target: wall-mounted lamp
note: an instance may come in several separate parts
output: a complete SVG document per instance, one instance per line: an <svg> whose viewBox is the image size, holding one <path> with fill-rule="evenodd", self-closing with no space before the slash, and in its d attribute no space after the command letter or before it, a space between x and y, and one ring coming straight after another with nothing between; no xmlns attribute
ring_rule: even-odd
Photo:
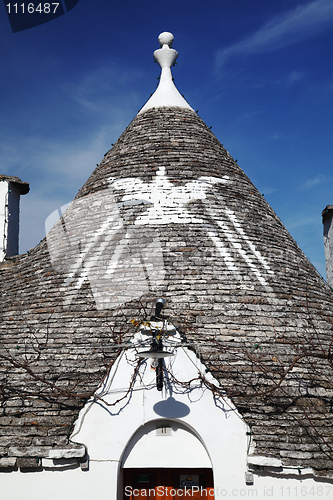
<svg viewBox="0 0 333 500"><path fill-rule="evenodd" d="M165 324L165 319L162 332L160 330L152 329L152 341L150 350L146 351L139 352L139 356L147 359L152 358L157 360L156 373L156 384L157 390L161 391L163 388L163 358L169 357L173 355L172 353L163 350L162 338ZM155 315L152 319L156 320L160 320L162 319L160 315L163 307L165 303L165 299L160 298L156 300Z"/></svg>
<svg viewBox="0 0 333 500"><path fill-rule="evenodd" d="M165 300L162 298L160 298L156 300L155 311L155 318L160 318L160 315L165 303Z"/></svg>

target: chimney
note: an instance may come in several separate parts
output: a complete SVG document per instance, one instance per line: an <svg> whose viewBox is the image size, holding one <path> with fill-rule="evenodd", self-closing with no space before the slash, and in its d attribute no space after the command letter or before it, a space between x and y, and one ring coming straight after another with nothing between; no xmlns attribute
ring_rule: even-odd
<svg viewBox="0 0 333 500"><path fill-rule="evenodd" d="M329 286L333 288L333 225L332 221L333 217L333 205L329 205L322 211L323 226L324 242L326 265L326 270L327 282Z"/></svg>
<svg viewBox="0 0 333 500"><path fill-rule="evenodd" d="M18 177L2 175L0 175L0 262L4 260L6 257L10 257L19 253L19 218L20 196L29 193L29 184L21 181Z"/></svg>

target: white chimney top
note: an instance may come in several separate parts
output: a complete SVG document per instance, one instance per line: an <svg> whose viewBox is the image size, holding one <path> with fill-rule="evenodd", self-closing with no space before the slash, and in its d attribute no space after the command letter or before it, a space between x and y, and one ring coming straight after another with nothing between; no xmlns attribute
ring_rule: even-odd
<svg viewBox="0 0 333 500"><path fill-rule="evenodd" d="M18 177L2 175L0 175L0 262L6 258L19 254L19 218L20 196L29 192L29 184L21 181Z"/></svg>
<svg viewBox="0 0 333 500"><path fill-rule="evenodd" d="M192 110L192 109L176 88L174 84L171 70L171 66L173 66L178 56L178 52L174 49L171 48L174 38L173 34L168 32L162 32L158 38L161 48L154 51L154 59L157 61L161 68L161 73L158 88L139 112L140 114L152 108L163 107L179 107Z"/></svg>

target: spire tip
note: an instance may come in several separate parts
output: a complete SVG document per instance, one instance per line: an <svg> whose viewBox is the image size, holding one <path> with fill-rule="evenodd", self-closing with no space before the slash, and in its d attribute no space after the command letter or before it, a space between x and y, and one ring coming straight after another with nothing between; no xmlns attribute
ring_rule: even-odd
<svg viewBox="0 0 333 500"><path fill-rule="evenodd" d="M174 40L174 37L172 33L168 32L164 32L159 35L158 40L160 44L161 47L163 47L163 45L167 45L170 47L172 44Z"/></svg>

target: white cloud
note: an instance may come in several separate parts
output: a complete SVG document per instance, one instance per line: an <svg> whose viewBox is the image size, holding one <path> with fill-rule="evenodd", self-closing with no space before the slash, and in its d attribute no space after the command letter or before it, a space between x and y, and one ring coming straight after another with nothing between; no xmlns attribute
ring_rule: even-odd
<svg viewBox="0 0 333 500"><path fill-rule="evenodd" d="M288 86L290 86L297 82L304 80L305 76L305 72L301 71L295 71L295 70L291 72L285 80L285 84Z"/></svg>
<svg viewBox="0 0 333 500"><path fill-rule="evenodd" d="M269 135L268 139L271 141L277 141L284 137L284 134L280 131L277 131L273 132L273 133Z"/></svg>
<svg viewBox="0 0 333 500"><path fill-rule="evenodd" d="M45 236L44 222L50 213L64 204L71 201L106 153L131 121L144 101L139 92L129 90L138 75L135 71L127 72L121 69L117 71L104 66L89 71L72 81L59 84L57 98L53 100L49 98L38 107L38 117L32 114L29 123L29 128L17 127L8 127L6 120L0 121L0 173L14 175L30 183L30 193L21 199L20 251L24 252L33 247ZM57 124L51 127L39 125L44 122L48 124L51 115Z"/></svg>
<svg viewBox="0 0 333 500"><path fill-rule="evenodd" d="M142 98L138 92L132 90L136 87L135 82L142 78L142 72L134 69L128 70L127 68L119 67L114 61L110 61L101 66L90 71L83 75L75 81L63 85L64 92L72 102L78 104L81 112L92 113L90 114L105 116L114 110L120 109L125 110L129 108L143 106Z"/></svg>
<svg viewBox="0 0 333 500"><path fill-rule="evenodd" d="M60 176L64 184L73 183L77 178L91 173L95 166L97 161L101 161L107 142L111 148L110 139L107 133L110 129L106 130L101 130L89 135L85 132L79 140L71 142L65 138L64 139L52 140L48 137L36 136L22 136L17 138L21 148L15 147L15 141L12 139L10 143L1 148L2 161L0 163L0 170L5 173L21 176L22 180L29 182L33 179L39 184L48 177Z"/></svg>
<svg viewBox="0 0 333 500"><path fill-rule="evenodd" d="M22 197L20 203L20 222L19 245L19 249L20 253L25 253L30 249L35 247L45 236L45 221L48 215L61 206L68 200L62 199L60 195L55 200L42 193L32 191L30 193Z"/></svg>
<svg viewBox="0 0 333 500"><path fill-rule="evenodd" d="M229 59L236 56L243 55L272 52L309 38L333 26L333 4L332 0L313 0L315 1L300 5L293 9L288 11L281 15L272 19L259 29L247 38L227 48L219 50L216 55L216 63L219 68Z"/></svg>
<svg viewBox="0 0 333 500"><path fill-rule="evenodd" d="M319 175L315 177L309 179L300 186L301 189L310 189L315 186L321 184L326 183L328 180L326 176L324 175Z"/></svg>
<svg viewBox="0 0 333 500"><path fill-rule="evenodd" d="M21 150L14 151L9 171L30 183L30 192L21 199L20 251L24 252L28 249L34 247L45 235L44 222L51 212L73 199L81 187L102 159L105 152L111 147L110 140L116 140L120 132L109 127L101 129L90 136L84 135L81 140L73 143L69 141L47 141L37 137L22 138ZM24 163L24 169L18 170L13 167ZM118 130L118 125L113 127Z"/></svg>
<svg viewBox="0 0 333 500"><path fill-rule="evenodd" d="M133 94L125 97L126 87L118 92L112 92L102 77L106 73L102 70L92 74L88 74L76 85L67 86L65 91L67 99L65 108L63 99L54 104L54 108L49 104L41 119L48 120L48 116L58 105L59 111L58 122L63 121L63 125L56 125L56 136L52 135L53 128L43 128L36 124L32 116L29 129L7 129L4 122L0 127L2 138L0 145L0 173L19 176L24 181L31 182L31 192L29 196L36 195L36 190L46 192L47 188L57 197L57 190L72 193L74 187L77 191L102 159L104 154L111 148L111 143L115 142L134 116L137 109L138 94ZM84 115L89 112L91 116L87 119ZM102 83L98 84L101 79Z"/></svg>
<svg viewBox="0 0 333 500"><path fill-rule="evenodd" d="M110 130L101 130L90 137L83 137L82 141L73 143L65 142L41 142L36 138L29 138L29 150L35 148L34 153L29 161L26 158L26 172L20 172L21 179L30 183L30 192L21 199L20 249L23 252L35 246L39 241L45 237L45 220L55 209L72 200L86 180L95 168L97 162L100 162L106 150L105 143L111 147L109 134ZM36 172L32 172L34 163L37 163Z"/></svg>
<svg viewBox="0 0 333 500"><path fill-rule="evenodd" d="M285 224L288 230L293 230L306 226L310 227L311 226L316 227L321 224L320 223L320 213L317 217L317 215L313 216L304 216L301 214L296 214L288 220L287 220Z"/></svg>
<svg viewBox="0 0 333 500"><path fill-rule="evenodd" d="M271 187L266 186L260 188L260 192L264 195L262 196L268 196L272 194L278 193L279 191L279 189Z"/></svg>

